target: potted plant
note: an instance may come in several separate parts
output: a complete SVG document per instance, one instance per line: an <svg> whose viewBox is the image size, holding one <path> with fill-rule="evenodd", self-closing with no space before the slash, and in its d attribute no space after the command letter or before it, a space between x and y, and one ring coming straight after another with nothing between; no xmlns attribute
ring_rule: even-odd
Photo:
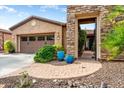
<svg viewBox="0 0 124 93"><path fill-rule="evenodd" d="M57 58L59 61L63 61L65 56L65 55L64 51L58 51L57 54Z"/></svg>
<svg viewBox="0 0 124 93"><path fill-rule="evenodd" d="M68 55L70 54L66 55L65 60L68 64L72 64L74 61L74 56L72 55Z"/></svg>
<svg viewBox="0 0 124 93"><path fill-rule="evenodd" d="M56 55L58 60L61 61L63 61L65 56L64 48L60 45L55 45L56 50L57 54L58 55Z"/></svg>

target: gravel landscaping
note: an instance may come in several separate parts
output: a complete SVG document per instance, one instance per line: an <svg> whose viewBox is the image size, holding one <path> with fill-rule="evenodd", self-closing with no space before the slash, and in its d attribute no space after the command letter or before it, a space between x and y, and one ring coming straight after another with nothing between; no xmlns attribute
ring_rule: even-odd
<svg viewBox="0 0 124 93"><path fill-rule="evenodd" d="M111 87L114 88L124 88L124 63L122 62L103 62L102 64L102 68L98 71L92 74L86 76L74 78L66 79L45 79L30 77L31 80L36 80L36 82L29 87L40 88L67 88L71 87L71 88L75 87L80 88L96 88L101 86L101 82L107 84L107 86L111 88ZM0 78L0 87L6 87L4 88L16 87L16 86L20 76L12 76L10 77Z"/></svg>
<svg viewBox="0 0 124 93"><path fill-rule="evenodd" d="M16 71L6 76L6 77L9 76L15 76L19 75L19 73L26 71L27 71L28 74L32 77L47 79L58 79L56 78L61 79L59 78L63 79L72 78L76 77L85 76L93 73L97 71L101 68L102 68L102 64L100 62L94 61L78 60L77 60L72 64L67 64L66 62L62 61L60 62L56 61L52 61L48 63L34 63L29 66L25 67L22 69Z"/></svg>

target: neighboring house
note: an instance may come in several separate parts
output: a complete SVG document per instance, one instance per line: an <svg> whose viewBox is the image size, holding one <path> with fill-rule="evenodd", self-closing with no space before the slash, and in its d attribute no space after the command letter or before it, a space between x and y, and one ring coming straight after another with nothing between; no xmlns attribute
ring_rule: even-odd
<svg viewBox="0 0 124 93"><path fill-rule="evenodd" d="M16 52L25 53L34 53L41 47L46 44L53 45L53 44L57 44L65 46L65 41L64 39L65 35L66 27L65 23L60 22L51 20L48 19L35 16L32 16L28 18L15 25L10 28L10 30L11 30L13 34L12 33L12 38L16 46Z"/></svg>
<svg viewBox="0 0 124 93"><path fill-rule="evenodd" d="M4 46L4 42L7 40L11 40L12 39L11 35L12 37L12 32L7 30L3 29L0 28L0 51L2 51Z"/></svg>

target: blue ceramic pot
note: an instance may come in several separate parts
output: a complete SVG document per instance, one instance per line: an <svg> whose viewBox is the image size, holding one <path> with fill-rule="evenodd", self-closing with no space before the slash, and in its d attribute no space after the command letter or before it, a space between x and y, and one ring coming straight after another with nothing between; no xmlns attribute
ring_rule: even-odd
<svg viewBox="0 0 124 93"><path fill-rule="evenodd" d="M72 64L74 61L74 57L71 55L67 55L65 58L65 60L68 64Z"/></svg>
<svg viewBox="0 0 124 93"><path fill-rule="evenodd" d="M65 55L64 51L58 51L57 54L57 58L59 61L63 61L65 56Z"/></svg>

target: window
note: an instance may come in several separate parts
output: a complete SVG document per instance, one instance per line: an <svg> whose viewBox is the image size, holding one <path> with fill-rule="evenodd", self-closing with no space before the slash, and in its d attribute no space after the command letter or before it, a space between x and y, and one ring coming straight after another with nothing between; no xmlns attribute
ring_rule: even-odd
<svg viewBox="0 0 124 93"><path fill-rule="evenodd" d="M48 35L47 38L47 40L54 40L54 35Z"/></svg>
<svg viewBox="0 0 124 93"><path fill-rule="evenodd" d="M21 37L21 41L27 41L27 37Z"/></svg>
<svg viewBox="0 0 124 93"><path fill-rule="evenodd" d="M45 36L38 36L38 41L42 41L45 40Z"/></svg>
<svg viewBox="0 0 124 93"><path fill-rule="evenodd" d="M30 36L29 39L29 41L35 41L36 40L35 36Z"/></svg>

